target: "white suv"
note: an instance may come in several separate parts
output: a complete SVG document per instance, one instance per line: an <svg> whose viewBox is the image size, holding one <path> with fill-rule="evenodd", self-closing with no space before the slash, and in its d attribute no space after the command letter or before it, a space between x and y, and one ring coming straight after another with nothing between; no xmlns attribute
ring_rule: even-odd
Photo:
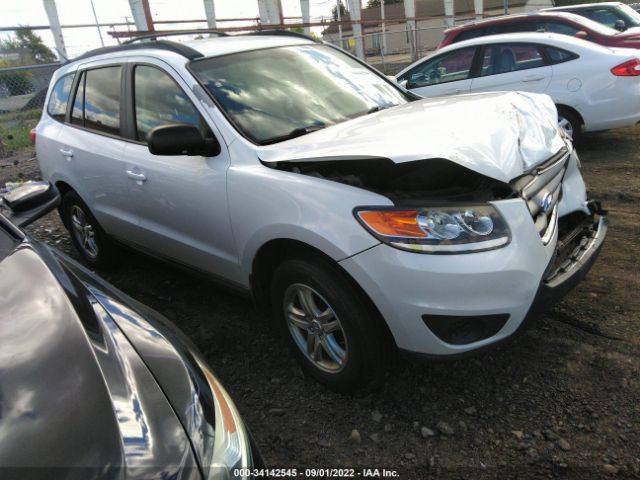
<svg viewBox="0 0 640 480"><path fill-rule="evenodd" d="M375 70L341 50L294 34L225 36L181 43L150 39L92 52L60 69L52 81L46 109L37 128L37 153L44 176L63 193L61 216L86 263L99 267L114 261L119 243L188 266L250 293L285 334L306 370L333 389L348 390L379 378L391 350L429 357L453 356L479 350L513 336L540 308L549 306L582 278L594 261L606 233L606 218L596 202L588 202L575 151L557 127L555 107L547 96L517 93L468 95L452 99L422 100L403 90Z"/></svg>

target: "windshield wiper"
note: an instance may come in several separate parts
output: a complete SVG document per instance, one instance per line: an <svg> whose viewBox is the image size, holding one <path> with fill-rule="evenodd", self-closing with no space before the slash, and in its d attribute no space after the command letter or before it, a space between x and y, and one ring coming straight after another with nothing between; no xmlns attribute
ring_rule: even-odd
<svg viewBox="0 0 640 480"><path fill-rule="evenodd" d="M312 132L320 130L326 127L326 125L322 123L318 123L313 125L302 127L297 128L284 135L276 137L263 141L262 144L265 145L275 143L286 140L291 139L305 135Z"/></svg>

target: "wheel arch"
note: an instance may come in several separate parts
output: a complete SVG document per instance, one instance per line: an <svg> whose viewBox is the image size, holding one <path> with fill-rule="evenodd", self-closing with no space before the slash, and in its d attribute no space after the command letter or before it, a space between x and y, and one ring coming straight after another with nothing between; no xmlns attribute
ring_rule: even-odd
<svg viewBox="0 0 640 480"><path fill-rule="evenodd" d="M252 295L257 307L262 311L271 312L270 288L272 279L276 269L284 261L289 258L297 258L312 259L325 265L352 285L360 298L374 314L374 319L385 336L386 340L392 344L393 348L397 348L393 335L380 311L370 297L352 276L334 259L319 249L305 242L289 238L277 238L264 243L258 250L253 258L249 280Z"/></svg>
<svg viewBox="0 0 640 480"><path fill-rule="evenodd" d="M571 112L577 116L584 127L585 123L585 122L583 117L580 112L573 107L570 106L562 103L556 103L556 107L559 113L562 110L566 110Z"/></svg>

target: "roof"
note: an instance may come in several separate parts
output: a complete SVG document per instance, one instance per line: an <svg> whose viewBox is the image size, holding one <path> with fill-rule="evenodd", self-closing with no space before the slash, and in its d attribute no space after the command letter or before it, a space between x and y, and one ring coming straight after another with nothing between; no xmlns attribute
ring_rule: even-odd
<svg viewBox="0 0 640 480"><path fill-rule="evenodd" d="M565 18L581 24L587 22L594 22L579 15L567 12L559 12L537 11L534 12L496 16L479 20L473 20L460 25L457 25L446 30L445 32L467 28L474 25L480 25L507 22L519 19L534 17L547 18Z"/></svg>
<svg viewBox="0 0 640 480"><path fill-rule="evenodd" d="M444 2L441 0L416 0L416 18L433 17L442 17L445 15L444 8ZM381 24L381 11L380 7L370 7L361 10L361 19L366 27L374 27ZM404 5L401 1L400 3L385 5L385 21L390 22L405 21L405 14ZM454 4L455 11L455 15L471 14L475 13L474 0L456 0ZM504 9L504 0L484 0L484 10ZM528 0L509 0L509 6L512 7L524 6ZM328 33L333 33L338 31L337 23L332 23L325 31ZM350 17L347 12L342 18L342 22L350 22ZM351 28L343 26L343 30L348 30Z"/></svg>
<svg viewBox="0 0 640 480"><path fill-rule="evenodd" d="M621 2L601 2L597 3L575 4L553 7L541 9L541 11L560 11L571 10L581 8L595 8L607 6L618 6L624 4Z"/></svg>
<svg viewBox="0 0 640 480"><path fill-rule="evenodd" d="M161 39L142 38L140 42L134 39L124 44L91 50L78 57L72 59L67 63L73 63L79 60L102 56L111 56L116 55L125 56L145 54L153 52L157 55L164 52L191 60L198 58L224 55L237 52L282 46L317 43L312 38L295 32L279 31L263 31L248 34L228 35L178 42ZM184 36L189 33L179 33ZM162 37L161 33L157 35L158 37ZM167 36L173 35L169 32Z"/></svg>
<svg viewBox="0 0 640 480"><path fill-rule="evenodd" d="M479 37L454 43L436 51L437 54L451 50L478 45L483 45L495 43L514 42L528 42L537 43L549 41L558 45L568 46L581 49L599 49L611 52L611 48L589 41L563 34L544 32L518 32L516 33L497 34Z"/></svg>

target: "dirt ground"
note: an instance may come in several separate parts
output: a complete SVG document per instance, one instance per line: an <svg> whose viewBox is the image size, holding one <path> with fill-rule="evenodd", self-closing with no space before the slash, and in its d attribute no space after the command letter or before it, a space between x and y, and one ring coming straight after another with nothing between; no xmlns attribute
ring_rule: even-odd
<svg viewBox="0 0 640 480"><path fill-rule="evenodd" d="M443 478L640 478L640 263L640 126L591 136L580 148L584 174L592 197L601 199L610 214L610 233L600 257L585 281L561 303L518 340L476 358L423 365L399 361L391 368L385 387L381 391L350 396L338 395L305 378L282 341L269 331L269 326L248 301L209 282L140 255L126 252L122 266L111 272L99 272L123 291L161 312L181 327L198 345L232 395L255 436L269 467L341 467L397 469L402 479ZM56 213L52 213L27 229L33 236L76 256ZM7 181L37 177L39 173L32 151L0 163L0 187Z"/></svg>

